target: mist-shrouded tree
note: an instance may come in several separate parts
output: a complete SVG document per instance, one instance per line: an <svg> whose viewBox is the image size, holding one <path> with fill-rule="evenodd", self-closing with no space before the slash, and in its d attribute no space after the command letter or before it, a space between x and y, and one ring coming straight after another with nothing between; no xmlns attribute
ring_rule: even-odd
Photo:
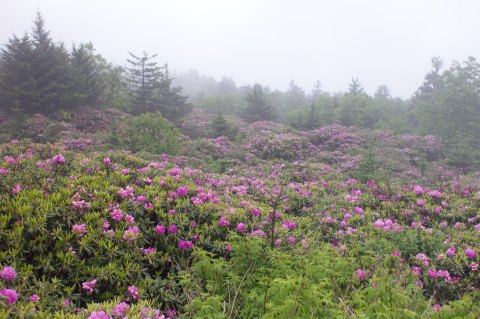
<svg viewBox="0 0 480 319"><path fill-rule="evenodd" d="M221 136L227 136L228 138L230 131L230 126L228 122L225 118L223 114L223 112L218 112L214 118L212 119L210 124L209 124L212 137L215 138Z"/></svg>
<svg viewBox="0 0 480 319"><path fill-rule="evenodd" d="M157 54L149 55L144 51L142 56L137 56L129 52L131 59L126 60L131 66L126 68L127 76L127 81L131 93L133 104L133 114L140 114L150 112L160 112L163 117L178 125L183 117L191 111L192 107L187 101L187 97L181 94L182 90L181 87L176 87L172 85L173 78L169 77L168 67L166 64L160 67L157 62L153 61Z"/></svg>
<svg viewBox="0 0 480 319"><path fill-rule="evenodd" d="M31 66L36 87L35 92L35 98L32 102L31 108L36 112L47 113L53 113L61 109L68 110L74 108L74 96L73 92L74 88L72 77L71 66L69 62L69 55L63 43L55 44L51 38L49 32L45 28L45 21L38 11L37 16L34 22L32 33L33 53L31 62Z"/></svg>
<svg viewBox="0 0 480 319"><path fill-rule="evenodd" d="M453 62L451 67L434 77L436 85L434 90L427 90L429 95L425 94L413 101L413 113L415 117L417 126L417 132L421 134L433 134L441 137L446 146L446 161L452 164L468 168L480 168L480 64L472 56L462 63ZM430 88L435 86L423 86L418 91L425 91L424 87ZM430 72L427 76L431 74L436 72Z"/></svg>
<svg viewBox="0 0 480 319"><path fill-rule="evenodd" d="M444 64L443 60L439 57L434 57L431 59L431 63L432 69L425 76L423 84L419 87L412 99L414 103L418 103L419 101L426 100L433 97L434 94L443 88L442 67L443 69Z"/></svg>
<svg viewBox="0 0 480 319"><path fill-rule="evenodd" d="M154 105L154 100L155 90L159 87L162 76L162 67L158 66L158 62L152 61L158 54L149 55L144 51L140 57L128 51L130 58L126 60L130 65L124 70L126 71L127 81L132 96L133 106L133 113L138 114L156 111Z"/></svg>
<svg viewBox="0 0 480 319"><path fill-rule="evenodd" d="M164 71L157 86L155 87L152 107L157 111L160 111L164 117L177 125L180 124L184 116L191 112L192 108L191 104L187 102L188 97L183 95L182 94L182 88L172 85L173 78L169 77L168 65L165 64L163 68Z"/></svg>
<svg viewBox="0 0 480 319"><path fill-rule="evenodd" d="M218 84L218 90L219 94L224 95L236 95L237 93L237 87L235 81L230 77L224 76Z"/></svg>
<svg viewBox="0 0 480 319"><path fill-rule="evenodd" d="M274 106L268 102L266 95L265 90L260 84L255 84L251 90L247 94L245 98L247 103L247 107L242 111L241 117L246 121L250 123L258 121L271 121L277 119L277 112Z"/></svg>
<svg viewBox="0 0 480 319"><path fill-rule="evenodd" d="M348 89L345 94L345 95L354 96L361 95L365 94L364 88L358 78L352 78L351 83L350 81Z"/></svg>
<svg viewBox="0 0 480 319"><path fill-rule="evenodd" d="M289 88L287 92L286 98L287 106L288 108L292 108L304 106L307 104L307 99L304 90L293 81L291 81L289 85Z"/></svg>
<svg viewBox="0 0 480 319"><path fill-rule="evenodd" d="M133 112L132 97L129 91L127 83L125 83L124 78L124 70L121 66L116 66L110 63L103 66L104 71L101 74L102 82L105 88L99 102L102 107L115 108L125 112Z"/></svg>
<svg viewBox="0 0 480 319"><path fill-rule="evenodd" d="M14 36L7 43L1 52L1 74L0 85L2 89L2 103L7 108L14 108L26 113L54 113L62 109L67 110L74 107L74 100L72 76L69 54L62 43L58 44L54 43L45 27L45 22L42 15L38 12L30 35L26 34L21 38Z"/></svg>
<svg viewBox="0 0 480 319"><path fill-rule="evenodd" d="M319 97L323 94L322 85L321 83L318 79L313 86L313 88L311 92L312 99L315 101L316 99L321 98Z"/></svg>
<svg viewBox="0 0 480 319"><path fill-rule="evenodd" d="M378 86L376 91L374 95L374 98L377 99L392 100L392 96L389 87L386 85L382 85Z"/></svg>
<svg viewBox="0 0 480 319"><path fill-rule="evenodd" d="M106 72L106 62L100 55L96 55L92 43L83 43L78 46L73 45L70 56L72 68L72 73L74 84L75 100L76 104L82 105L97 106L100 102L103 95L104 97L107 84L102 73Z"/></svg>
<svg viewBox="0 0 480 319"><path fill-rule="evenodd" d="M32 69L31 64L33 53L33 46L29 37L26 33L21 39L14 35L4 46L0 52L0 108L7 112L31 111L33 102L36 98L36 83Z"/></svg>

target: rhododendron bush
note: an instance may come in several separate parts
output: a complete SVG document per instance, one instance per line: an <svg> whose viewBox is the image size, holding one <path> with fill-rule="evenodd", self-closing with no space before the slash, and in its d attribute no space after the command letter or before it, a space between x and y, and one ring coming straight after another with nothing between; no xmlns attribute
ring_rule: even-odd
<svg viewBox="0 0 480 319"><path fill-rule="evenodd" d="M332 127L325 131L311 131L303 137L287 131L272 139L259 135L244 147L255 157L264 158L255 165L240 165L225 175L211 173L189 165L185 158L151 155L148 160L121 151L81 153L72 148L14 142L0 145L0 313L2 317L51 318L55 312L59 318L311 318L333 317L476 318L480 312L480 187L460 178L384 187L373 181L362 183L325 163L292 160L312 154L356 149L363 138L355 133L329 133L344 128ZM383 136L384 144L419 143L416 151L405 150L405 157L413 160L421 151L432 161L437 155L436 141ZM228 153L234 146L224 139L213 141L212 148ZM267 161L272 156L286 161L274 163ZM293 146L286 147L279 139L288 139Z"/></svg>

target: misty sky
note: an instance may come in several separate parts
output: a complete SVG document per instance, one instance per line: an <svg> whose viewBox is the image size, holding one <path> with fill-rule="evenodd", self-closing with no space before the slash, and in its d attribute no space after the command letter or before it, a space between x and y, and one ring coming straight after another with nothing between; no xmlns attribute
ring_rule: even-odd
<svg viewBox="0 0 480 319"><path fill-rule="evenodd" d="M37 7L41 12L54 40L68 44L92 41L97 52L113 62L124 66L128 51L158 53L158 63L168 62L171 70L177 73L197 69L201 74L214 76L218 80L224 75L232 76L238 85L260 82L273 88L286 89L292 79L309 93L315 81L319 79L325 90L334 92L345 90L352 77L358 77L371 95L378 85L388 84L394 96L410 97L422 81L425 74L430 68L430 57L441 56L449 66L452 60L464 61L469 55L480 59L479 19L480 1L452 0L317 0L150 0L123 1L119 0L0 0L0 42L4 44L13 33L21 35L31 27Z"/></svg>

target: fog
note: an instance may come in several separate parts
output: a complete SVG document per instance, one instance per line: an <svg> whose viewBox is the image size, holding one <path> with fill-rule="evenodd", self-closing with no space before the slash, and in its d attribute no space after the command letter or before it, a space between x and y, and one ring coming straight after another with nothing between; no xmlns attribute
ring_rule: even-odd
<svg viewBox="0 0 480 319"><path fill-rule="evenodd" d="M94 1L23 0L19 1L4 1L0 6L0 42L4 44L12 34L21 35L31 27L37 8L41 12L54 39L69 44L91 41L98 52L111 61L124 66L128 51L158 53L159 63L168 62L172 71L178 73L196 69L202 74L220 78L225 75L232 76L238 85L258 82L276 89L286 89L292 79L309 93L316 79L321 82L325 91L344 91L352 77L358 77L370 95L379 85L387 84L394 96L410 97L421 83L424 75L430 68L430 59L434 56L441 56L447 65L453 60L461 61L470 56L480 56L480 44L478 40L480 1L383 1L379 0L359 1L352 0L332 1L227 0L127 1L110 0Z"/></svg>

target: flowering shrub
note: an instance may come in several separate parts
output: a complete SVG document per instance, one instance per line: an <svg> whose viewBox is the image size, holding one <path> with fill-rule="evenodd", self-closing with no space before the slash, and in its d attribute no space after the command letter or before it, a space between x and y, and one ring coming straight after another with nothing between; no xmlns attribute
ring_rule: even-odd
<svg viewBox="0 0 480 319"><path fill-rule="evenodd" d="M474 318L479 308L480 187L461 181L385 188L373 182L364 184L340 174L327 166L310 166L304 162L238 168L226 175L208 173L188 166L181 158L162 156L150 162L124 152L82 154L72 150L61 150L54 146L14 142L0 146L0 301L0 318L13 313L18 317L47 318L56 312L75 318L115 318L119 317L172 318L179 316L187 318L218 317L240 318L325 317L433 316Z"/></svg>

